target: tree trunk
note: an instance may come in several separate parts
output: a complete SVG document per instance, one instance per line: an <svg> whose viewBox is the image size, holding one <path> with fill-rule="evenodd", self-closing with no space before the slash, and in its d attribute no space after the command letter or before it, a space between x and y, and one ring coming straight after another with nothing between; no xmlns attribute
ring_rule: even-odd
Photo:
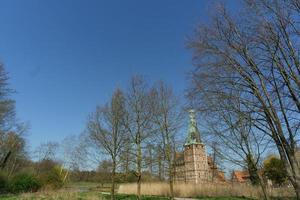
<svg viewBox="0 0 300 200"><path fill-rule="evenodd" d="M169 179L170 194L170 199L173 200L174 198L174 186L173 175L172 166L170 166Z"/></svg>
<svg viewBox="0 0 300 200"><path fill-rule="evenodd" d="M63 182L64 183L65 183L69 174L69 171L67 170L64 177Z"/></svg>
<svg viewBox="0 0 300 200"><path fill-rule="evenodd" d="M266 185L264 180L263 177L258 174L259 178L259 183L262 189L262 190L264 197L265 200L269 200L270 199L268 193Z"/></svg>
<svg viewBox="0 0 300 200"><path fill-rule="evenodd" d="M128 181L129 169L129 154L130 153L126 152L126 156L125 167L125 180Z"/></svg>
<svg viewBox="0 0 300 200"><path fill-rule="evenodd" d="M158 159L157 157L158 161L158 175L160 182L162 179L162 161L160 151L158 154Z"/></svg>
<svg viewBox="0 0 300 200"><path fill-rule="evenodd" d="M300 199L300 186L298 182L300 181L296 182L298 181L291 181L292 184L294 189L295 189L295 193L297 198L295 199Z"/></svg>
<svg viewBox="0 0 300 200"><path fill-rule="evenodd" d="M139 143L138 142L137 149L138 147L137 152L138 150L137 159L137 199L140 200L141 200L141 178L142 174L141 173L142 163L142 159L141 144Z"/></svg>
<svg viewBox="0 0 300 200"><path fill-rule="evenodd" d="M153 175L153 165L152 150L152 146L150 146L149 153L149 170L152 177Z"/></svg>
<svg viewBox="0 0 300 200"><path fill-rule="evenodd" d="M111 179L112 183L111 190L111 200L115 200L115 178L116 164L115 160L113 160L112 172Z"/></svg>
<svg viewBox="0 0 300 200"><path fill-rule="evenodd" d="M257 166L254 161L251 154L246 156L247 158L248 171L250 175L250 178L252 185L259 185L261 187L263 194L265 200L269 200L269 196L268 195L266 186L262 176L260 174L258 170Z"/></svg>
<svg viewBox="0 0 300 200"><path fill-rule="evenodd" d="M166 130L166 140L167 142L165 150L166 152L166 157L168 164L168 173L169 179L170 195L170 199L173 200L174 198L174 190L173 186L174 188L173 177L173 169L172 158L171 154L172 154L171 150L172 150L170 143L170 139L168 133L169 133L167 129Z"/></svg>
<svg viewBox="0 0 300 200"><path fill-rule="evenodd" d="M294 188L297 199L300 199L300 169L298 165L297 166L297 161L295 157L291 158L293 159L290 159L291 164L290 164L292 169L291 170L287 170L288 174L288 177L290 181Z"/></svg>
<svg viewBox="0 0 300 200"><path fill-rule="evenodd" d="M17 159L18 158L15 158L13 163L11 167L11 170L9 172L8 177L12 176L12 175L14 172L16 168L17 163L16 165Z"/></svg>
<svg viewBox="0 0 300 200"><path fill-rule="evenodd" d="M125 181L128 181L129 171L129 167L130 153L130 149L129 145L130 145L128 142L129 139L126 139L127 143L126 141L124 156L124 167L123 165L124 169L125 177Z"/></svg>
<svg viewBox="0 0 300 200"><path fill-rule="evenodd" d="M9 158L12 152L10 151L9 151L4 158L1 164L0 163L0 168L3 170L4 169Z"/></svg>
<svg viewBox="0 0 300 200"><path fill-rule="evenodd" d="M289 152L287 146L281 146L280 144L276 143L280 156L280 157L284 164L287 171L288 178L292 185L294 189L297 199L300 199L300 167L298 164L299 162L295 151L297 151L295 147L294 153Z"/></svg>

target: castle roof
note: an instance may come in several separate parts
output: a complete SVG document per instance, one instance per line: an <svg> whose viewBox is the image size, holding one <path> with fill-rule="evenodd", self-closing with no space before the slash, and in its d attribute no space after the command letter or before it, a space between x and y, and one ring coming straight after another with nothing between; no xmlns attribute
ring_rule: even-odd
<svg viewBox="0 0 300 200"><path fill-rule="evenodd" d="M219 181L224 182L226 181L224 172L222 171L218 171L217 173L217 177Z"/></svg>
<svg viewBox="0 0 300 200"><path fill-rule="evenodd" d="M250 176L248 172L246 171L233 171L233 179L236 180L236 181L241 183L249 181Z"/></svg>
<svg viewBox="0 0 300 200"><path fill-rule="evenodd" d="M188 135L186 139L185 145L197 144L201 144L200 133L198 129L195 117L195 111L191 109L189 112L189 116L190 118L188 130Z"/></svg>

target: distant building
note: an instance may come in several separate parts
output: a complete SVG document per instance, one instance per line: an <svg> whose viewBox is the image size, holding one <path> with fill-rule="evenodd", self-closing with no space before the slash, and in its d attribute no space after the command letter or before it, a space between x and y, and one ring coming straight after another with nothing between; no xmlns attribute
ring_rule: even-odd
<svg viewBox="0 0 300 200"><path fill-rule="evenodd" d="M175 181L179 182L183 182L198 183L215 181L216 182L225 182L225 177L223 172L219 170L211 157L207 156L205 149L205 145L201 142L200 135L196 122L195 116L195 112L192 110L190 110L190 120L189 124L188 135L185 143L183 152L176 153L175 157Z"/></svg>
<svg viewBox="0 0 300 200"><path fill-rule="evenodd" d="M249 172L245 171L239 171L235 170L234 172L233 170L232 177L232 182L237 183L250 183L250 176Z"/></svg>

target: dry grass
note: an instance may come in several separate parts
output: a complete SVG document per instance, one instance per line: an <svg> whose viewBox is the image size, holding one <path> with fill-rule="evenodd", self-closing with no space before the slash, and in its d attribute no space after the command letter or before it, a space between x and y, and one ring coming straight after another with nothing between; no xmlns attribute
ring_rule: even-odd
<svg viewBox="0 0 300 200"><path fill-rule="evenodd" d="M261 195L260 189L255 187L244 185L218 184L176 184L174 190L175 188L175 196L178 197L246 197L255 199L259 199ZM90 200L102 199L103 196L101 194L102 190L99 190L99 185L95 184L87 183L82 184L78 183L70 187L66 188L56 191L42 191L35 193L27 193L18 195L0 196L0 200L41 200L39 199L48 200L71 200L75 199ZM142 183L142 194L144 195L169 196L169 184L162 182L158 182L154 183ZM294 195L292 188L283 188L279 189L272 189L269 193L274 197L282 197L290 197ZM118 193L123 194L136 194L136 184L122 184L119 186Z"/></svg>
<svg viewBox="0 0 300 200"><path fill-rule="evenodd" d="M246 197L251 198L258 199L262 197L262 193L260 188L247 185L237 184L239 185L225 184L213 184L209 183L201 184L186 184L182 183L180 184L175 184L174 188L175 196L178 197ZM142 183L142 189L141 194L145 195L169 196L169 185L166 183L159 182L161 183ZM136 194L136 184L121 184L119 188L118 193L131 194ZM282 197L289 197L293 195L292 190L285 188L283 189L274 189L270 192L271 196Z"/></svg>

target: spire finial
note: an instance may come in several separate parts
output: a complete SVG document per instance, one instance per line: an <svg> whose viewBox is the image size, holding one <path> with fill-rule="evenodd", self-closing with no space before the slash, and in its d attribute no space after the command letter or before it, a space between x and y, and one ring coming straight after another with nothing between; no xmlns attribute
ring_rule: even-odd
<svg viewBox="0 0 300 200"><path fill-rule="evenodd" d="M195 116L195 110L191 109L189 110L190 122L195 123L196 123Z"/></svg>
<svg viewBox="0 0 300 200"><path fill-rule="evenodd" d="M189 111L189 116L190 120L189 121L188 136L186 140L186 141L185 145L196 144L200 144L201 142L200 138L200 134L197 127L196 119L195 114L195 110L191 109Z"/></svg>

